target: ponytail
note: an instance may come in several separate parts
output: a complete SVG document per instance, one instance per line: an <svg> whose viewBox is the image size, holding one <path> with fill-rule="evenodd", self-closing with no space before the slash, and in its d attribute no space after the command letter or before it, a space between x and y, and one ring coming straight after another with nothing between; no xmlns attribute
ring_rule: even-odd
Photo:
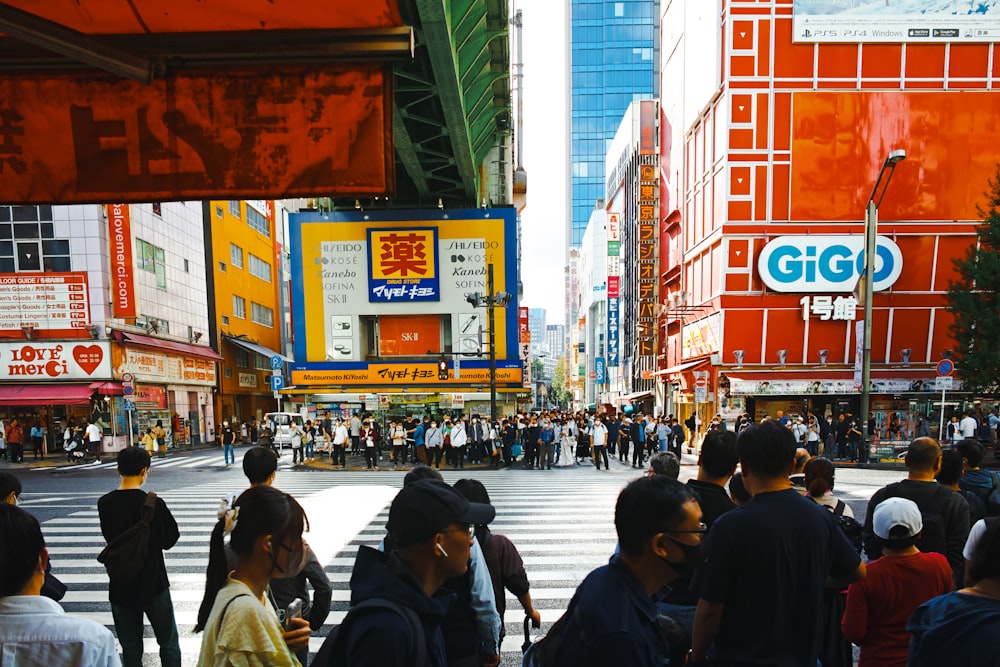
<svg viewBox="0 0 1000 667"><path fill-rule="evenodd" d="M820 498L833 489L834 481L835 468L832 462L828 459L821 457L817 457L808 461L803 470L808 495L813 498Z"/></svg>
<svg viewBox="0 0 1000 667"><path fill-rule="evenodd" d="M218 592L226 583L228 575L228 565L225 552L224 535L225 518L223 517L217 523L213 529L210 539L209 559L206 574L205 592L198 611L197 622L194 628L194 632L201 632L205 627Z"/></svg>

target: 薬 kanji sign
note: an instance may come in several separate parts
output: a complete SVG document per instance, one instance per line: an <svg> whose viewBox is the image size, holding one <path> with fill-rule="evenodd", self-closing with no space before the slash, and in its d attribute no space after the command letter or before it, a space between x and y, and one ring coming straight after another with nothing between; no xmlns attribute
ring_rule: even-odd
<svg viewBox="0 0 1000 667"><path fill-rule="evenodd" d="M403 229L368 229L369 253L369 302L439 301L440 297L437 254L437 228L407 228Z"/></svg>

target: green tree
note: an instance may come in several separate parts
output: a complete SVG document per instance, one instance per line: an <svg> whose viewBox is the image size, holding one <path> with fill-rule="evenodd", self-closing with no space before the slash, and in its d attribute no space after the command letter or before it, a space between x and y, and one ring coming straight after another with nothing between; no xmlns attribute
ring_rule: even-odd
<svg viewBox="0 0 1000 667"><path fill-rule="evenodd" d="M1000 164L992 178L988 180L989 191L985 192L988 208L976 205L982 223L977 230L978 242L967 251L965 257L953 260L960 277L949 285L948 308L955 317L951 332L956 342L956 366L965 388L983 396L1000 393L1000 290Z"/></svg>
<svg viewBox="0 0 1000 667"><path fill-rule="evenodd" d="M565 368L564 357L560 357L555 368L551 385L551 400L561 408L565 408L567 404L567 393L565 375Z"/></svg>
<svg viewBox="0 0 1000 667"><path fill-rule="evenodd" d="M532 381L537 382L544 379L544 363L539 359L537 358L532 361L531 367L532 371Z"/></svg>

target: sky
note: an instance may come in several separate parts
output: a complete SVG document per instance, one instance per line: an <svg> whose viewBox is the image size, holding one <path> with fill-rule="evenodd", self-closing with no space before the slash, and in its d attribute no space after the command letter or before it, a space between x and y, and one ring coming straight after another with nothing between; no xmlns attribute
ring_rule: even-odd
<svg viewBox="0 0 1000 667"><path fill-rule="evenodd" d="M566 222L568 213L567 134L568 104L566 87L568 66L566 47L566 0L517 0L513 6L523 10L524 99L523 104L523 153L521 163L527 173L527 204L522 214L522 281L525 288L522 306L547 309L547 324L560 324L564 322ZM517 54L512 47L512 65Z"/></svg>

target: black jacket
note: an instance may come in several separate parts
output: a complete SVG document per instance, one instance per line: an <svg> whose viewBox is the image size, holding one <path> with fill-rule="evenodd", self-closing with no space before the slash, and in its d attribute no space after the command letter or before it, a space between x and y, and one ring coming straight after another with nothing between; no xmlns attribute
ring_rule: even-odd
<svg viewBox="0 0 1000 667"><path fill-rule="evenodd" d="M308 548L306 566L300 574L291 578L273 579L270 583L270 591L277 610L282 611L296 598L301 598L305 603L302 617L309 621L311 627L314 632L322 627L330 611L332 592L331 584L322 566L318 561L312 549ZM307 583L313 588L313 594L310 599Z"/></svg>
<svg viewBox="0 0 1000 667"><path fill-rule="evenodd" d="M363 545L358 551L350 582L352 606L362 601L377 598L386 598L413 610L421 620L427 645L427 667L447 667L444 643L440 627L452 599L452 594L440 591L432 598L426 595L406 566L394 553L387 554ZM338 643L344 647L345 656L334 656L335 664L338 659L353 667L409 667L409 630L405 619L397 613L387 610L373 610L353 621L346 637L342 637Z"/></svg>

